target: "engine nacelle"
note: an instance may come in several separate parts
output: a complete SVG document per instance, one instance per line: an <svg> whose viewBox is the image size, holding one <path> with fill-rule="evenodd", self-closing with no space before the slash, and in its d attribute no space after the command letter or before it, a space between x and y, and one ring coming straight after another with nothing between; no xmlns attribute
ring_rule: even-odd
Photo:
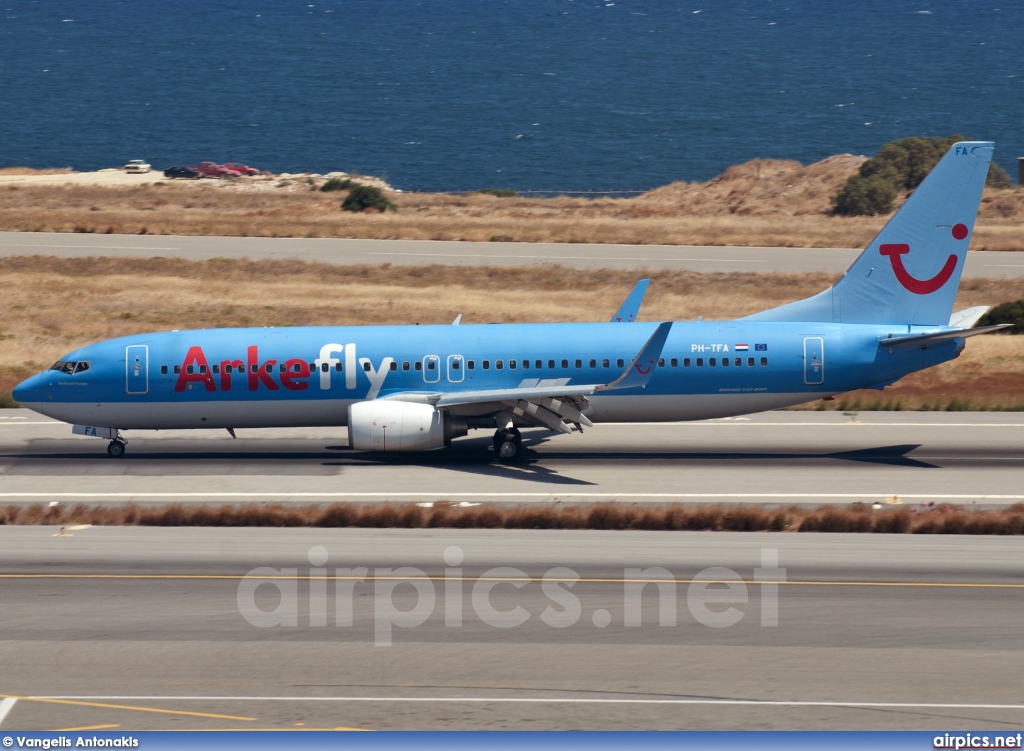
<svg viewBox="0 0 1024 751"><path fill-rule="evenodd" d="M351 449L363 451L419 451L443 448L451 443L452 438L466 435L468 431L465 420L451 415L428 404L389 400L360 401L351 405L348 411L348 425L349 445Z"/></svg>

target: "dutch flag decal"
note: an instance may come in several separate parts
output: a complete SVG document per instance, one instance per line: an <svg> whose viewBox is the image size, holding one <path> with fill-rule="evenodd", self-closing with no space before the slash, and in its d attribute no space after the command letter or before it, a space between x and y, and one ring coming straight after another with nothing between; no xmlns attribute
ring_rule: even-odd
<svg viewBox="0 0 1024 751"><path fill-rule="evenodd" d="M735 344L734 346L734 350L737 351L748 351L749 347L748 344Z"/></svg>

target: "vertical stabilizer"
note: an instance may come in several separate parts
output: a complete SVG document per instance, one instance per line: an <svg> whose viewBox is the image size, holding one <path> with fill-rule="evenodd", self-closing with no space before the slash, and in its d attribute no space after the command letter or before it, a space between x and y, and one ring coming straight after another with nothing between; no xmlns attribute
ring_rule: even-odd
<svg viewBox="0 0 1024 751"><path fill-rule="evenodd" d="M955 143L834 287L814 297L750 316L745 320L838 322L845 323L937 325L948 325L993 151L992 142L961 142Z"/></svg>

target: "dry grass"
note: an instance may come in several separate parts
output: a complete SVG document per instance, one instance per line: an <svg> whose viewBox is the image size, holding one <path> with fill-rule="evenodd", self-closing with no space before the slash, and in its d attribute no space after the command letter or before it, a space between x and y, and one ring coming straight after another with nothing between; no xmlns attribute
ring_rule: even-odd
<svg viewBox="0 0 1024 751"><path fill-rule="evenodd" d="M26 167L4 167L0 169L0 176L30 176L51 175L70 174L74 171L69 167L64 168L42 169L37 169Z"/></svg>
<svg viewBox="0 0 1024 751"><path fill-rule="evenodd" d="M0 394L8 393L19 380L47 366L68 351L96 341L148 331L213 327L422 323L448 323L462 312L465 322L601 321L611 314L643 272L608 270L588 271L555 266L523 268L340 266L287 261L67 258L29 257L0 258L0 284L4 290L0 326ZM1019 408L1024 402L1024 337L999 336L971 340L961 358L907 378L885 391L852 395L863 403L855 407L839 400L825 405L855 408L885 407L909 409L928 404L930 408L945 408L965 394L980 408ZM812 295L828 286L835 278L826 274L694 273L687 271L651 271L653 281L642 311L644 320L692 320L701 315L708 320L736 317ZM956 305L961 308L1024 298L1024 280L970 280L963 281ZM495 294L501 294L502 306L494 306Z"/></svg>
<svg viewBox="0 0 1024 751"><path fill-rule="evenodd" d="M583 506L482 506L462 509L443 501L428 509L410 504L353 505L347 504L293 506L281 505L204 506L173 504L161 507L117 506L74 506L10 505L0 508L0 525L55 525L88 524L114 526L299 527L448 528L569 529L684 531L688 530L890 533L1024 535L1024 503L993 512L949 506L898 507L875 510L867 505L768 508L757 506L626 505L609 502Z"/></svg>
<svg viewBox="0 0 1024 751"><path fill-rule="evenodd" d="M885 222L886 217L828 217L829 199L864 159L842 154L805 167L796 162L757 160L733 167L707 183L674 183L634 198L614 199L497 197L489 195L389 193L399 210L382 214L355 214L339 211L339 194L319 193L316 179L171 182L125 187L85 185L0 185L0 230L140 234L294 237L350 237L386 239L708 245L799 247L863 247ZM1024 250L1024 190L986 191L972 243L973 249Z"/></svg>

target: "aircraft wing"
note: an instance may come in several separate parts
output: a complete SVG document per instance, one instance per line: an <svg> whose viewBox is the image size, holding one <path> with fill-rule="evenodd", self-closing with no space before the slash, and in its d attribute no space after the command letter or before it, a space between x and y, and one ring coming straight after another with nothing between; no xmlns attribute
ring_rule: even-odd
<svg viewBox="0 0 1024 751"><path fill-rule="evenodd" d="M612 318L610 322L635 322L636 320L646 292L651 279L641 279L635 286L633 290Z"/></svg>
<svg viewBox="0 0 1024 751"><path fill-rule="evenodd" d="M1012 324L1000 324L984 327L968 329L956 329L933 333L898 336L892 336L880 340L880 345L891 348L925 347L930 343L946 340L964 338L991 333L1014 325Z"/></svg>
<svg viewBox="0 0 1024 751"><path fill-rule="evenodd" d="M495 413L507 412L510 419L518 419L562 433L571 433L570 424L590 426L594 425L583 413L591 404L587 397L599 392L645 387L655 372L655 368L671 328L671 321L659 325L652 335L619 377L607 384L570 384L568 379L526 379L515 388L491 389L445 393L408 392L390 395L383 398L431 403L438 408L457 408L471 405L486 412L490 406Z"/></svg>

